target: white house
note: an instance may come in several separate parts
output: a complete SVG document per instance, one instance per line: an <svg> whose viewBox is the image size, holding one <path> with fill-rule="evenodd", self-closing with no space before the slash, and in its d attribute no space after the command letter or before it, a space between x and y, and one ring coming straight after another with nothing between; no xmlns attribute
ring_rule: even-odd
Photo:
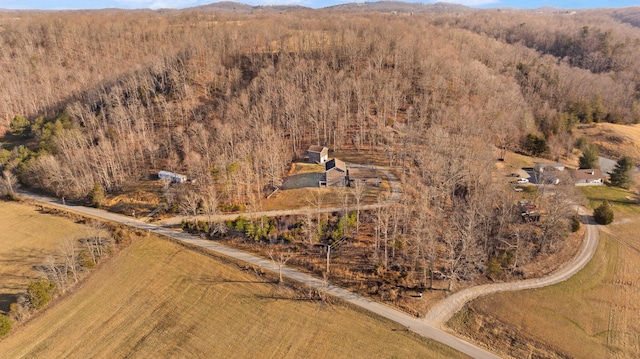
<svg viewBox="0 0 640 359"><path fill-rule="evenodd" d="M160 171L158 174L159 179L164 179L168 180L172 183L183 183L187 181L187 176L167 171Z"/></svg>
<svg viewBox="0 0 640 359"><path fill-rule="evenodd" d="M596 186L604 184L605 176L600 169L579 169L573 171L574 184L577 186Z"/></svg>

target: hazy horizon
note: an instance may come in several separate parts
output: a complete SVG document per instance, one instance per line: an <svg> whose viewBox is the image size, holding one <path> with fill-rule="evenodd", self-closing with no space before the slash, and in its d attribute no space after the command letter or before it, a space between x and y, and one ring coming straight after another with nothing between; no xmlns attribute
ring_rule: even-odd
<svg viewBox="0 0 640 359"><path fill-rule="evenodd" d="M1 0L0 9L15 10L70 10L116 8L125 9L159 9L163 8L180 9L214 3L219 1L203 0L91 0L87 1L81 0L58 0L54 1L38 0ZM453 0L446 3L458 4L476 8L513 7L527 9L549 6L558 8L569 9L603 8L640 6L637 2L629 0L614 1L598 0L589 0L583 1L569 0ZM316 0L249 0L236 2L254 6L261 5L298 5L313 8L321 8L341 4L362 2L364 1ZM434 4L441 1L432 1L405 1L429 4Z"/></svg>

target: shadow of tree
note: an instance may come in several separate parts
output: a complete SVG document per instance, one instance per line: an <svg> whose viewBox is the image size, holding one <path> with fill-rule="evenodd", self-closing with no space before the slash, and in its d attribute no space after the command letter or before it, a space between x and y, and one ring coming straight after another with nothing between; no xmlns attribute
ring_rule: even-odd
<svg viewBox="0 0 640 359"><path fill-rule="evenodd" d="M286 178L282 186L282 190L291 189L311 187L318 187L318 183L321 179L324 173L312 172L309 173L304 173L290 176Z"/></svg>
<svg viewBox="0 0 640 359"><path fill-rule="evenodd" d="M7 293L2 293L4 294L0 294L0 311L7 313L9 312L10 306L13 303L17 302L18 295L17 294Z"/></svg>

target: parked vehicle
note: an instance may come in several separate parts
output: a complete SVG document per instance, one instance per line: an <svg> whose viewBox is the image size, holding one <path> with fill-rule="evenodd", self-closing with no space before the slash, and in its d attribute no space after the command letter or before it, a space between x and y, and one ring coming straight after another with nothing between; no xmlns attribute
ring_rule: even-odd
<svg viewBox="0 0 640 359"><path fill-rule="evenodd" d="M519 178L517 181L518 184L524 184L529 183L529 180L526 178Z"/></svg>

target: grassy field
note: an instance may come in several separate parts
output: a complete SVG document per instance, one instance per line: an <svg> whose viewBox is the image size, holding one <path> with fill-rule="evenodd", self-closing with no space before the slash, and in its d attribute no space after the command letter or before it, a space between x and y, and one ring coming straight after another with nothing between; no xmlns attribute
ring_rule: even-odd
<svg viewBox="0 0 640 359"><path fill-rule="evenodd" d="M577 358L636 358L640 352L640 279L640 242L637 232L640 227L640 212L637 205L615 202L616 219L613 224L601 229L599 247L592 261L579 273L565 282L545 289L500 294L478 299L469 305L473 311L495 318L520 336L527 337L556 351ZM600 199L618 200L625 199L626 191L604 187L584 189L592 203L599 204Z"/></svg>
<svg viewBox="0 0 640 359"><path fill-rule="evenodd" d="M86 232L88 227L77 224L70 220L38 212L35 207L14 202L0 201L0 254L0 311L7 311L11 303L15 301L17 294L25 292L30 279L37 278L38 274L34 267L43 264L47 256L57 251L61 241L70 238L78 238Z"/></svg>
<svg viewBox="0 0 640 359"><path fill-rule="evenodd" d="M607 186L587 186L579 188L589 201L589 205L592 209L598 206L606 199L613 207L617 214L617 217L624 217L628 215L640 214L640 206L638 206L635 194L629 191L619 188Z"/></svg>
<svg viewBox="0 0 640 359"><path fill-rule="evenodd" d="M0 343L0 358L102 358L125 357L131 358L170 357L210 358L225 357L293 358L354 357L381 358L453 358L462 356L436 343L417 337L395 324L336 304L328 305L297 296L290 290L274 284L250 270L241 271L237 267L166 241L151 237L135 242L106 263L82 284L75 293L57 302L25 325L18 328Z"/></svg>

